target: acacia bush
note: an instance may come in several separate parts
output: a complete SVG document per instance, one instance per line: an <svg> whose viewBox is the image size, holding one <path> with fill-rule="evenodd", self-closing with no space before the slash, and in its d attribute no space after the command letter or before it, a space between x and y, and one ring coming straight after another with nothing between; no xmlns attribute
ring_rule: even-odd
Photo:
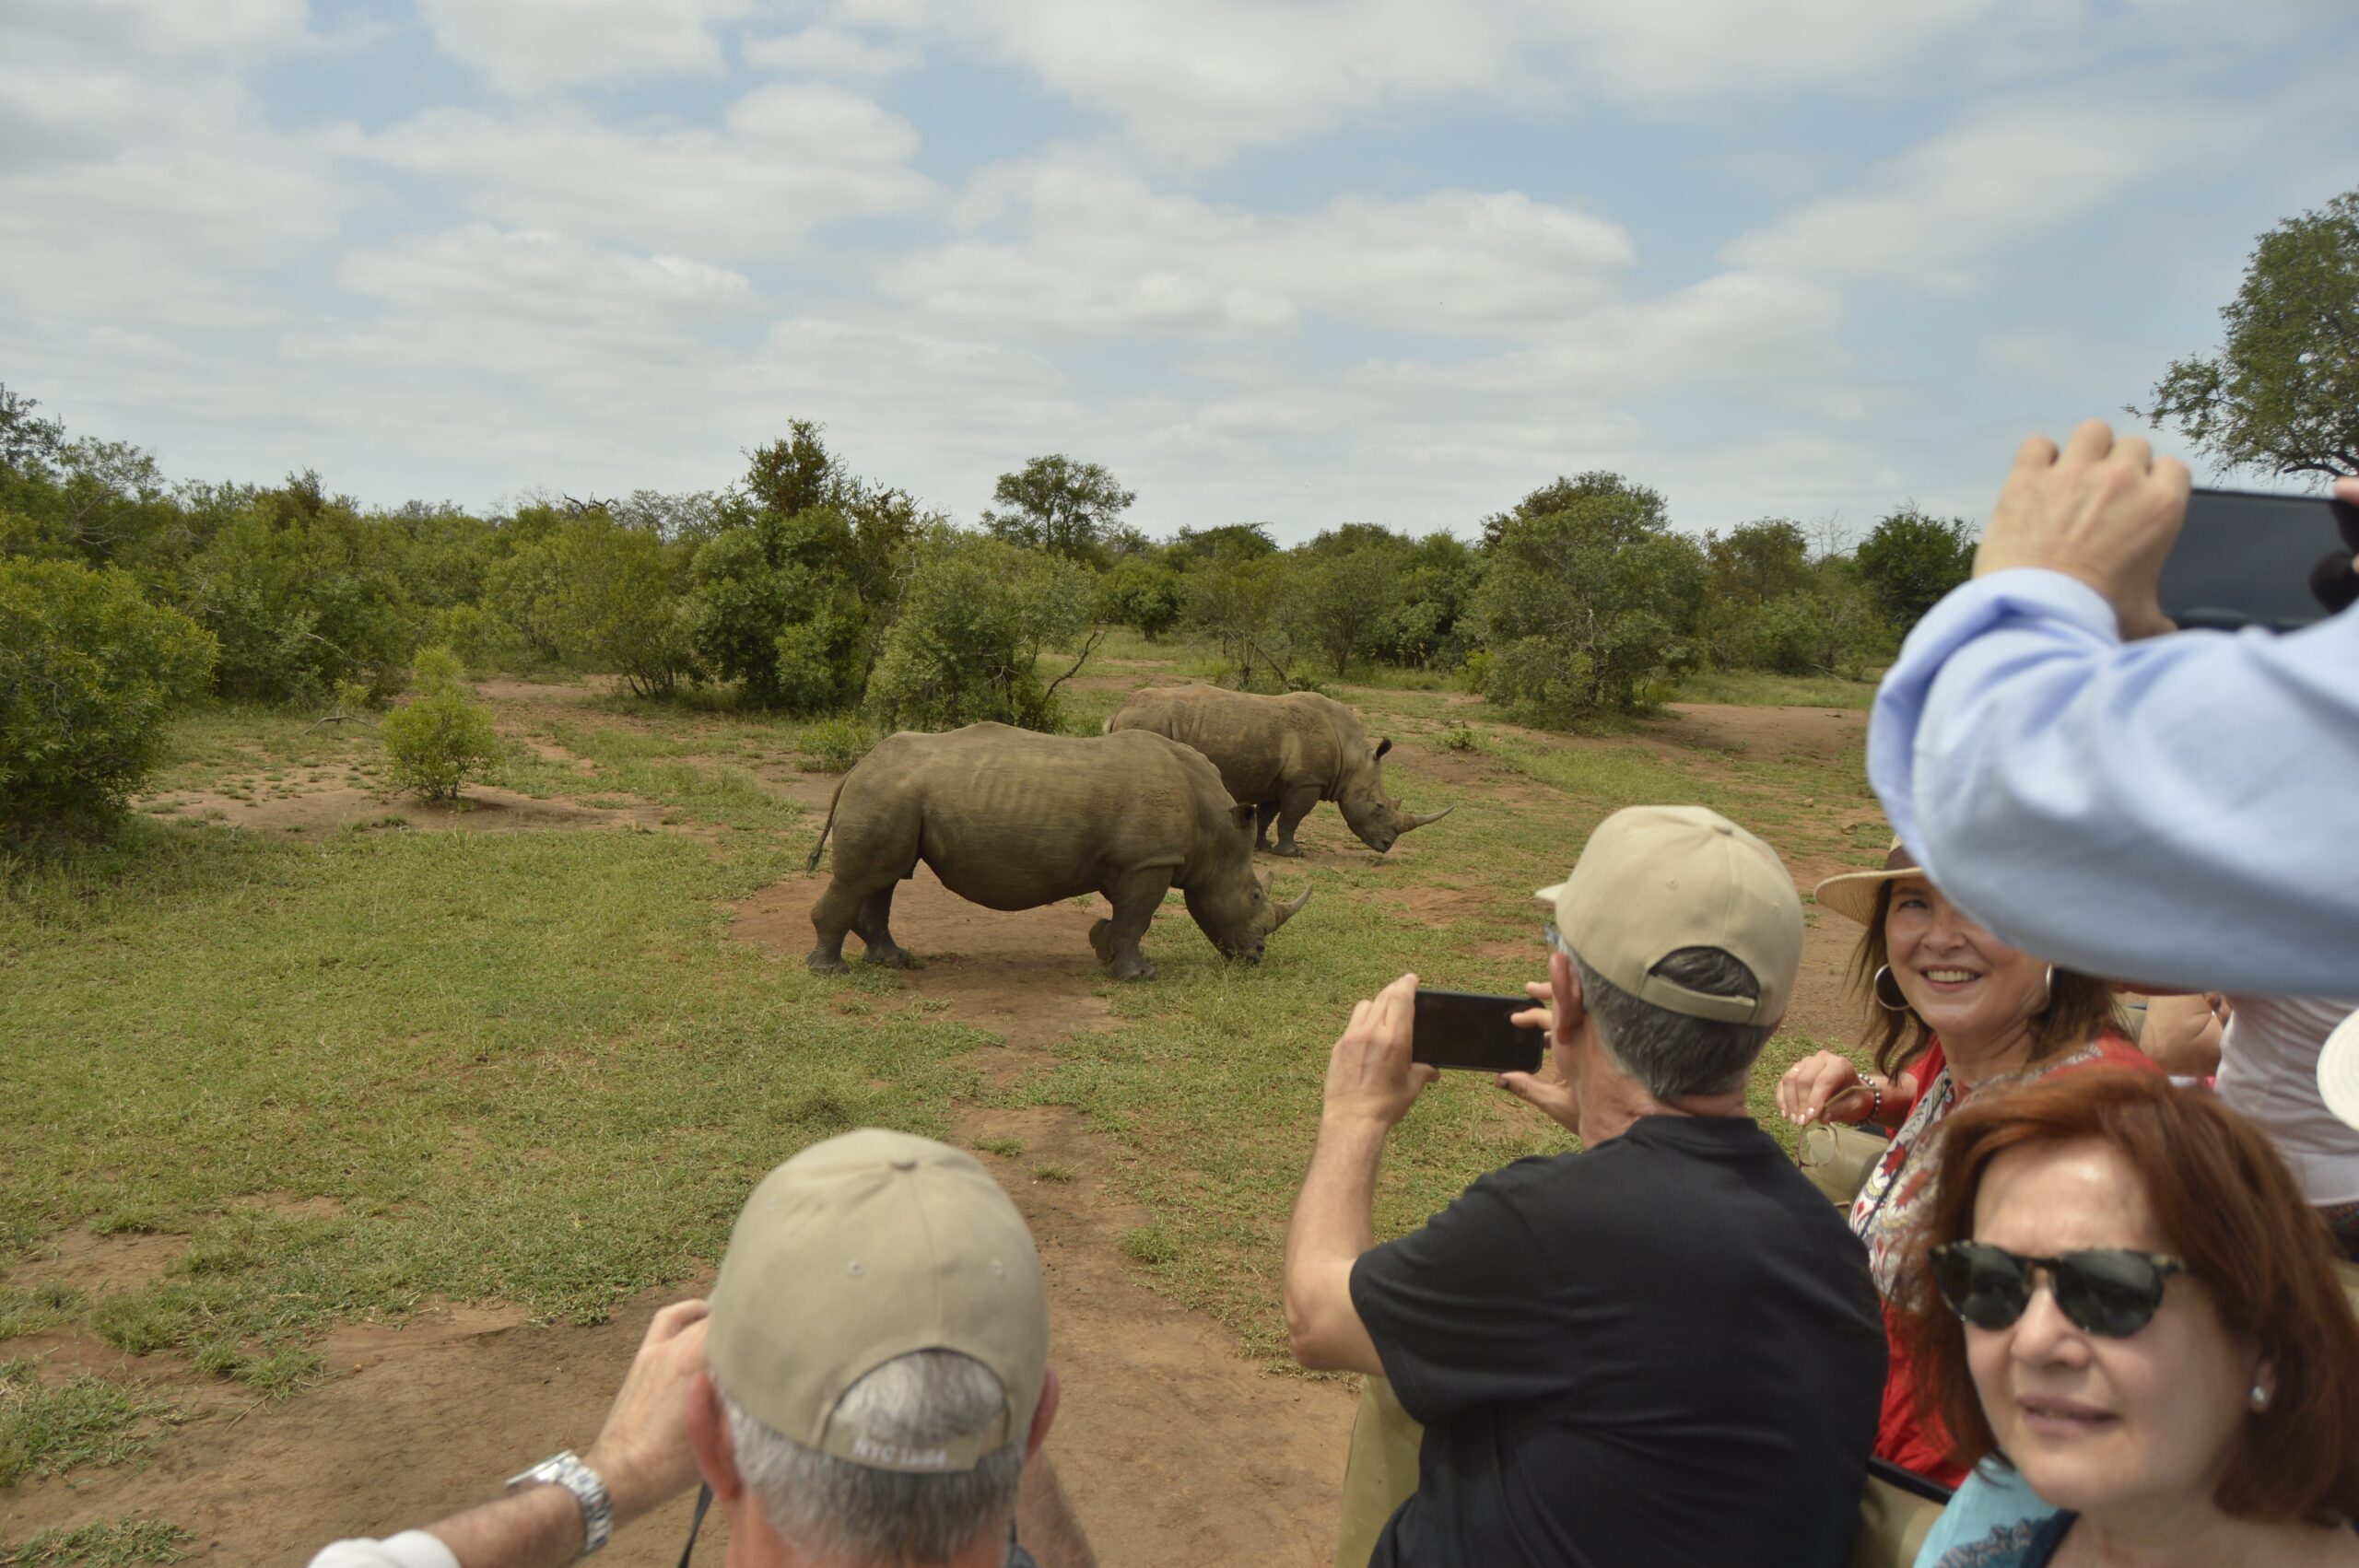
<svg viewBox="0 0 2359 1568"><path fill-rule="evenodd" d="M0 836L24 837L47 829L93 825L116 813L160 758L166 718L174 707L203 693L217 656L213 639L186 616L147 602L129 575L114 568L94 569L69 560L0 560Z"/></svg>
<svg viewBox="0 0 2359 1568"><path fill-rule="evenodd" d="M1039 672L1039 658L1048 649L1071 647L1088 625L1097 586L1093 573L1061 557L992 539L937 528L918 547L916 564L868 687L868 705L882 721L895 728L941 730L986 720L1051 731L1062 723L1053 682L1044 685ZM1095 640L1084 647L1068 675L1080 668Z"/></svg>
<svg viewBox="0 0 2359 1568"><path fill-rule="evenodd" d="M499 746L488 708L475 699L464 684L464 669L457 656L446 648L422 649L417 659L413 676L418 696L386 714L382 730L392 780L397 789L411 790L430 802L457 799L467 780L483 777L499 759Z"/></svg>
<svg viewBox="0 0 2359 1568"><path fill-rule="evenodd" d="M1671 532L1661 495L1612 475L1590 474L1544 487L1485 527L1492 544L1474 604L1489 659L1485 696L1543 725L1572 725L1597 714L1636 711L1646 706L1656 676L1691 664L1696 653L1684 629L1693 626L1704 591L1704 554L1694 540Z"/></svg>

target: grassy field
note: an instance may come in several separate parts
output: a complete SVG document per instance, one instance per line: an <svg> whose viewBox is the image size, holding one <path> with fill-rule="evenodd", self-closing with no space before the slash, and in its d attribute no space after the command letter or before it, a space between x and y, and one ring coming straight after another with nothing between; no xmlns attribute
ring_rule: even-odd
<svg viewBox="0 0 2359 1568"><path fill-rule="evenodd" d="M99 1380L49 1387L7 1357L10 1338L77 1331L264 1397L290 1398L324 1375L317 1342L334 1322L397 1319L432 1300L509 1302L542 1318L581 1321L710 1266L752 1179L804 1143L864 1123L947 1135L959 1106L1067 1106L1086 1112L1116 1149L1121 1187L1149 1215L1122 1248L1161 1291L1217 1316L1253 1357L1283 1351L1273 1289L1287 1210L1308 1149L1327 1046L1354 1001L1407 968L1453 987L1509 991L1540 968L1539 913L1527 893L1568 867L1590 824L1623 803L1700 800L1766 833L1790 856L1858 853L1859 759L1680 748L1650 733L1587 741L1516 729L1450 692L1398 686L1340 691L1401 743L1390 781L1416 809L1460 808L1389 860L1356 853L1277 869L1282 892L1311 876L1319 895L1257 968L1225 965L1171 905L1149 942L1162 977L1137 987L1099 982L1118 1026L1060 1042L1048 1068L997 1083L978 1068L990 1036L926 1010L869 1007L901 983L874 970L823 979L731 936L732 904L801 870L818 822L780 788L802 727L772 719L601 698L546 708L500 696L507 789L598 806L660 807L656 831L432 832L365 818L325 832L252 832L187 813L190 799L264 800L375 767L375 735L281 713L229 709L185 718L146 813L113 845L0 866L0 1489L20 1475L126 1459L177 1413L168 1395ZM1380 1235L1408 1228L1483 1170L1567 1140L1487 1084L1458 1079L1433 1090L1391 1143L1377 1220ZM169 1268L135 1286L88 1295L23 1277L69 1234L184 1236ZM1130 638L1106 648L1093 677L1200 673L1204 654ZM1100 683L1073 691L1072 726L1093 730L1123 693ZM1774 1043L1760 1081L1819 1042L1797 1033ZM126 1535L89 1561L161 1561ZM1313 841L1344 848L1341 820L1322 810Z"/></svg>

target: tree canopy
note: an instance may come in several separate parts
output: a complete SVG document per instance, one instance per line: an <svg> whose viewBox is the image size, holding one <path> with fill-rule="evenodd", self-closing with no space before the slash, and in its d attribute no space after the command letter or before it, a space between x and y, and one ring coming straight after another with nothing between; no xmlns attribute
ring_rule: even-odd
<svg viewBox="0 0 2359 1568"><path fill-rule="evenodd" d="M2359 474L2359 188L2334 197L2322 211L2304 212L2260 237L2236 297L2220 311L2226 330L2219 354L2175 360L2154 388L2151 408L2128 410L2158 425L2171 423L2224 466L2285 474Z"/></svg>
<svg viewBox="0 0 2359 1568"><path fill-rule="evenodd" d="M1054 454L1032 458L1020 472L1000 475L993 489L998 509L985 509L980 517L990 533L1011 544L1042 549L1074 561L1095 563L1100 558L1104 540L1136 497L1101 465Z"/></svg>

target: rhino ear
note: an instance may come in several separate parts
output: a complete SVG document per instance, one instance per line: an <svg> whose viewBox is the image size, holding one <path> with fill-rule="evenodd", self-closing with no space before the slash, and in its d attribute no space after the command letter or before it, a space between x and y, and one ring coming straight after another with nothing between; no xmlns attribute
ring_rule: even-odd
<svg viewBox="0 0 2359 1568"><path fill-rule="evenodd" d="M1381 739L1374 753L1374 757L1379 761L1391 748L1392 743L1389 738Z"/></svg>
<svg viewBox="0 0 2359 1568"><path fill-rule="evenodd" d="M1248 803L1233 805L1230 814L1234 825L1240 831L1250 832L1253 826L1256 807Z"/></svg>

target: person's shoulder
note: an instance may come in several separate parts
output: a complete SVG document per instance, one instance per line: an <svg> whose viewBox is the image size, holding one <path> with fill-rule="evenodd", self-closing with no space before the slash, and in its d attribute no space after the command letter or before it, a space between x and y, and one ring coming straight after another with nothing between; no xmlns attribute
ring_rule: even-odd
<svg viewBox="0 0 2359 1568"><path fill-rule="evenodd" d="M2127 1037L2107 1029L2058 1064L2058 1071L2085 1070L2105 1067L2113 1067L2159 1074L2165 1070Z"/></svg>

